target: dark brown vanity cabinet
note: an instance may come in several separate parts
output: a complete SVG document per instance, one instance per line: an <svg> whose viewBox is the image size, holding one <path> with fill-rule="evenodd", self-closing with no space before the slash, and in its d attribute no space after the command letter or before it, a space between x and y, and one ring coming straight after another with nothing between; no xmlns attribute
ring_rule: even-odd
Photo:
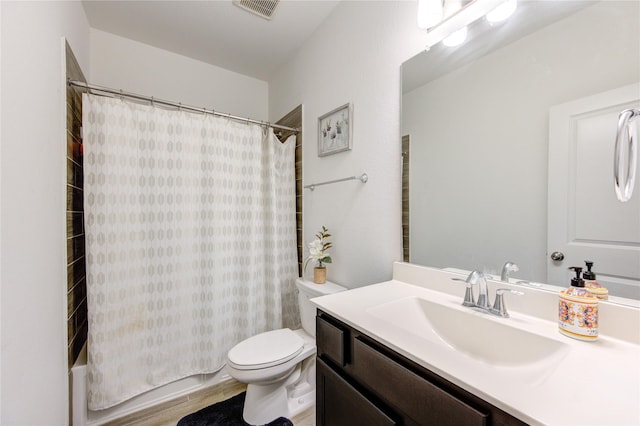
<svg viewBox="0 0 640 426"><path fill-rule="evenodd" d="M317 397L316 416L317 426L398 425L453 425L457 426L524 425L521 421L397 353L322 311L318 311L316 320L317 362Z"/></svg>

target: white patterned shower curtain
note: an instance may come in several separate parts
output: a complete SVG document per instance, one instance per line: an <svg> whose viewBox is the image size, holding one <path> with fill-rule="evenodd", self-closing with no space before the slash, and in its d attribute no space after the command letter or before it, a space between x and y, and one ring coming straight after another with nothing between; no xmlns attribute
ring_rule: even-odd
<svg viewBox="0 0 640 426"><path fill-rule="evenodd" d="M189 375L218 371L224 364L227 351L238 341L265 330L298 326L295 280L297 276L294 159L295 136L280 144L272 130L205 114L169 110L113 98L84 94L83 101L86 249L89 332L88 341L88 405L91 410L105 409L138 394Z"/></svg>

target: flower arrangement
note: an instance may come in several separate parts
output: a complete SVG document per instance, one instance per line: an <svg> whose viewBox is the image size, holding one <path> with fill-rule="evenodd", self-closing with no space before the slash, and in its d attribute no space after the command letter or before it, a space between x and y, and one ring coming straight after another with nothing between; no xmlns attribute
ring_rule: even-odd
<svg viewBox="0 0 640 426"><path fill-rule="evenodd" d="M312 260L317 262L317 267L321 268L324 267L324 263L332 263L332 259L327 252L332 247L332 243L328 239L331 235L326 227L322 225L322 230L314 235L317 238L308 244L309 251L309 255L306 260L304 265L305 271L308 262Z"/></svg>

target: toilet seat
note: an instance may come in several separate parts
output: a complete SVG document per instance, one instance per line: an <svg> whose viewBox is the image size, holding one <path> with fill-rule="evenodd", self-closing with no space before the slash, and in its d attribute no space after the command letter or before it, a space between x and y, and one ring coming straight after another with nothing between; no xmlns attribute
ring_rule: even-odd
<svg viewBox="0 0 640 426"><path fill-rule="evenodd" d="M282 364L292 359L302 352L304 345L304 340L290 329L286 328L277 330L268 331L249 338L239 343L230 350L227 357L229 365L239 370L253 370L266 368Z"/></svg>

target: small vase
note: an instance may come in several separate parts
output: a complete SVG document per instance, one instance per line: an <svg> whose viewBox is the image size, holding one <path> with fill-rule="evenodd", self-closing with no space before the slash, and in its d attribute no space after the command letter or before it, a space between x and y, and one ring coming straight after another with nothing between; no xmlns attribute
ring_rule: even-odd
<svg viewBox="0 0 640 426"><path fill-rule="evenodd" d="M323 267L314 267L314 275L313 282L317 284L324 284L326 281L326 267L322 266Z"/></svg>

